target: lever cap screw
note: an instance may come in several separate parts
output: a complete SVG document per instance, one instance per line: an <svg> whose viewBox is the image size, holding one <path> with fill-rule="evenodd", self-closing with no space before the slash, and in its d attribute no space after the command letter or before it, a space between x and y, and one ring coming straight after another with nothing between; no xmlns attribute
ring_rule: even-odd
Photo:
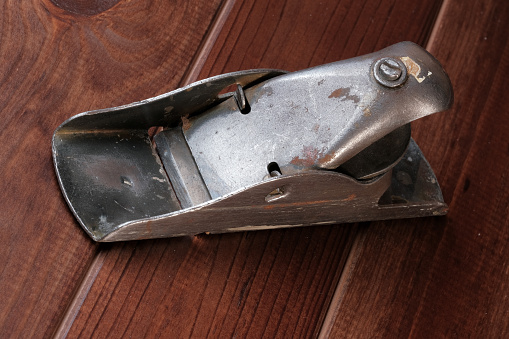
<svg viewBox="0 0 509 339"><path fill-rule="evenodd" d="M378 83L384 86L393 88L402 85L406 81L407 77L407 71L406 67L402 61L398 59L392 58L384 58L379 60L374 64L373 68L373 72L374 76Z"/></svg>

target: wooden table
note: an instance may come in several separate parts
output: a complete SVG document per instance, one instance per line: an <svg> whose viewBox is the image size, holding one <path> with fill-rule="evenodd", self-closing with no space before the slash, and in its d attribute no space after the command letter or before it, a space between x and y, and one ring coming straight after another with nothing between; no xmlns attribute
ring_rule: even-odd
<svg viewBox="0 0 509 339"><path fill-rule="evenodd" d="M399 337L496 338L509 336L509 99L506 79L509 72L509 2L493 0L325 0L321 1L215 0L170 1L166 0L29 0L20 2L7 0L1 4L0 29L0 331L0 338L59 337L258 337ZM436 173L451 212L445 217L313 227L108 244L94 244L78 225L60 194L51 159L51 135L60 122L79 112L125 104L161 94L198 79L222 73L252 68L281 68L291 71L368 53L403 40L410 40L427 47L442 63L453 83L456 101L450 111L428 117L413 124L413 135Z"/></svg>

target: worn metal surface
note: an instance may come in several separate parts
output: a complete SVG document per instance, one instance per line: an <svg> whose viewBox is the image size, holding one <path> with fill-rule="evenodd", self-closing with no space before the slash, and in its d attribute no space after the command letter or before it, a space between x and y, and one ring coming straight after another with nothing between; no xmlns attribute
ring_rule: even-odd
<svg viewBox="0 0 509 339"><path fill-rule="evenodd" d="M319 169L335 169L361 151L395 129L421 117L447 109L451 103L452 93L450 81L439 63L421 47L409 42L397 44L372 54L316 67L276 77L244 91L251 108L247 115L239 112L235 99L231 98L202 114L190 119L189 125L184 126L184 133L199 169L212 197L216 198L228 193L258 182L267 175L267 164L276 162L284 174L294 174L303 171ZM378 84L373 75L373 64L380 59L389 57L413 63L419 71L411 70L405 83L395 89Z"/></svg>
<svg viewBox="0 0 509 339"><path fill-rule="evenodd" d="M175 236L206 232L216 233L338 223L442 215L447 212L438 183L431 168L412 139L407 151L400 162L392 170L374 179L363 182L355 180L348 176L332 171L309 171L291 175L284 175L273 177L239 191L191 208L148 219L133 221L116 228L101 241L114 241ZM282 196L275 200L265 199L279 189L283 192Z"/></svg>
<svg viewBox="0 0 509 339"><path fill-rule="evenodd" d="M410 136L410 121L448 108L452 102L452 89L448 78L438 62L419 46L406 41L369 55L291 73L267 70L239 72L212 78L146 101L112 109L84 113L70 119L58 128L53 139L54 162L64 196L83 227L95 240L110 241L173 236L197 233L292 226L443 214L446 208L432 171ZM153 126L166 127L154 139L157 150L146 132ZM218 95L231 84L237 84L234 93ZM392 87L383 82L398 83Z"/></svg>
<svg viewBox="0 0 509 339"><path fill-rule="evenodd" d="M252 70L227 74L203 80L169 93L133 104L107 109L81 113L67 120L55 131L52 144L54 164L61 189L68 204L79 222L88 234L95 240L99 240L124 223L132 221L161 215L182 209L161 162L148 135L148 129L153 126L172 126L177 125L190 114L196 113L226 99L219 93L232 84L240 84L246 87L252 84L285 73L277 70Z"/></svg>

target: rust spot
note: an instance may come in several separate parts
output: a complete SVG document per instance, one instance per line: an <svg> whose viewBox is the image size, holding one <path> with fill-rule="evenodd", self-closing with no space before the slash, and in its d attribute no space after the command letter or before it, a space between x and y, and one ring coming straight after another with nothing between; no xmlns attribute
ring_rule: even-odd
<svg viewBox="0 0 509 339"><path fill-rule="evenodd" d="M302 151L302 158L298 156L296 156L289 162L292 164L298 166L307 167L311 166L316 163L317 159L320 157L321 153L319 150L313 147L309 146L304 146L303 150Z"/></svg>
<svg viewBox="0 0 509 339"><path fill-rule="evenodd" d="M369 107L366 107L363 111L364 114L362 114L366 117L370 117L372 115L371 111Z"/></svg>
<svg viewBox="0 0 509 339"><path fill-rule="evenodd" d="M181 117L182 123L182 127L183 131L187 131L192 125L189 119L188 120L188 116L183 116Z"/></svg>
<svg viewBox="0 0 509 339"><path fill-rule="evenodd" d="M324 164L332 162L334 159L334 154L326 154L319 159L318 163L320 164Z"/></svg>
<svg viewBox="0 0 509 339"><path fill-rule="evenodd" d="M311 167L314 165L320 165L324 164L329 163L334 160L334 154L326 153L326 154L322 151L310 146L305 146L302 151L300 156L296 156L289 162L293 165L300 167Z"/></svg>
<svg viewBox="0 0 509 339"><path fill-rule="evenodd" d="M297 207L313 205L320 204L324 204L333 202L338 200L318 200L316 201L306 201L302 202L284 203L273 204L267 205L263 205L262 208L266 210L271 210L275 208ZM354 200L356 198L356 194L352 194L346 198L341 200L342 202L350 201Z"/></svg>
<svg viewBox="0 0 509 339"><path fill-rule="evenodd" d="M313 130L316 134L318 132L320 125L319 124L315 124L313 127Z"/></svg>
<svg viewBox="0 0 509 339"><path fill-rule="evenodd" d="M312 205L332 202L335 200L319 200L317 201L307 201L303 202L285 203L266 205L263 206L263 209L270 210L276 208L295 207Z"/></svg>
<svg viewBox="0 0 509 339"><path fill-rule="evenodd" d="M141 240L146 239L150 237L152 233L151 225L152 221L147 221L147 222L145 225L145 233L141 232L140 232L136 238L137 240Z"/></svg>
<svg viewBox="0 0 509 339"><path fill-rule="evenodd" d="M331 93L328 97L329 98L337 98L341 97L344 89L342 88L340 88L336 90Z"/></svg>
<svg viewBox="0 0 509 339"><path fill-rule="evenodd" d="M346 198L341 200L342 201L351 201L355 199L356 198L356 194L352 194Z"/></svg>
<svg viewBox="0 0 509 339"><path fill-rule="evenodd" d="M301 166L304 161L304 160L299 157L300 156L296 156L289 162L292 164L297 166Z"/></svg>
<svg viewBox="0 0 509 339"><path fill-rule="evenodd" d="M360 99L357 95L350 95L350 88L339 88L332 92L328 97L329 98L342 98L342 101L349 100L354 101L352 102L357 103L361 100Z"/></svg>

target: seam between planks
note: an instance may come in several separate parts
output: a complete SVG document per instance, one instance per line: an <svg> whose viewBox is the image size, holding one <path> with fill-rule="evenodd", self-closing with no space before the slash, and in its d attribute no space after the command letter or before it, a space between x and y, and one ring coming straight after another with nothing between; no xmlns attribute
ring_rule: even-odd
<svg viewBox="0 0 509 339"><path fill-rule="evenodd" d="M351 277L362 251L367 229L363 228L356 233L354 242L348 254L345 264L341 269L342 271L338 280L334 294L328 307L323 321L318 332L318 338L322 339L329 337L335 322L339 308L344 296L347 292ZM432 50L435 41L441 25L443 21L444 14L447 10L450 0L443 0L434 22L433 27L426 44L426 50L428 51Z"/></svg>
<svg viewBox="0 0 509 339"><path fill-rule="evenodd" d="M53 335L54 338L65 338L73 323L94 282L103 265L107 253L100 248L102 247L98 245L98 249L88 269L84 275L82 280L67 308L56 330Z"/></svg>
<svg viewBox="0 0 509 339"><path fill-rule="evenodd" d="M354 241L350 249L344 265L341 269L342 271L338 280L337 286L334 293L327 311L323 321L318 332L318 338L328 338L333 327L337 314L338 307L347 291L350 280L361 253L366 235L366 227L364 227L356 232Z"/></svg>
<svg viewBox="0 0 509 339"><path fill-rule="evenodd" d="M181 83L181 87L196 81L217 39L236 1L237 0L225 0L222 4L213 20L209 30L206 34L201 45L198 50L199 51L186 72Z"/></svg>
<svg viewBox="0 0 509 339"><path fill-rule="evenodd" d="M95 254L83 277L79 286L76 290L61 318L61 320L52 337L60 339L66 337L78 313L103 265L107 253L99 246ZM210 27L205 35L201 45L198 49L198 52L190 64L184 75L180 85L183 86L196 81L210 53L231 11L236 0L225 0L212 20Z"/></svg>
<svg viewBox="0 0 509 339"><path fill-rule="evenodd" d="M436 19L431 33L428 41L426 45L426 49L427 51L431 51L432 49L441 25L444 20L443 18L445 14L450 3L450 0L443 0L442 4Z"/></svg>

